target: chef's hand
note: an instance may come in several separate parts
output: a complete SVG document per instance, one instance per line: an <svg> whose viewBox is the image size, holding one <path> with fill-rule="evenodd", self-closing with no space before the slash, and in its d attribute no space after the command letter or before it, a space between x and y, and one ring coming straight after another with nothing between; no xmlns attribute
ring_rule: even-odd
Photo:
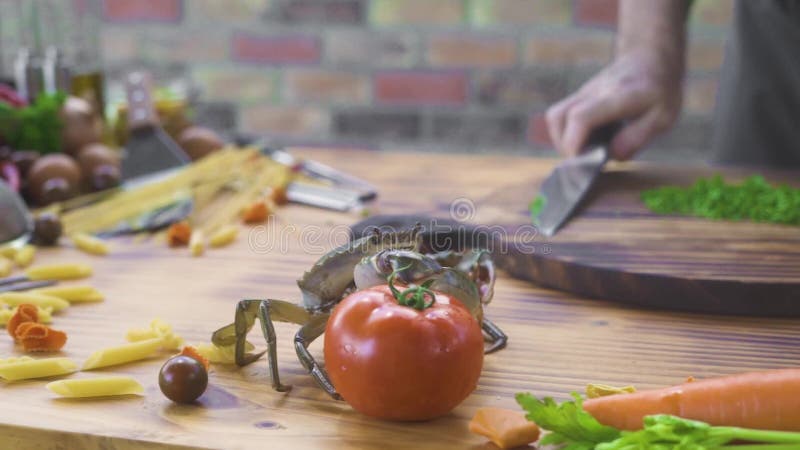
<svg viewBox="0 0 800 450"><path fill-rule="evenodd" d="M659 133L669 128L675 121L680 111L682 96L682 82L684 67L684 25L687 3L676 0L663 0L653 3L636 0L625 0L621 3L616 58L611 64L588 81L576 92L549 108L546 115L549 135L557 149L569 157L579 154L592 130L612 122L623 122L624 126L611 141L611 157L618 160L629 159Z"/></svg>

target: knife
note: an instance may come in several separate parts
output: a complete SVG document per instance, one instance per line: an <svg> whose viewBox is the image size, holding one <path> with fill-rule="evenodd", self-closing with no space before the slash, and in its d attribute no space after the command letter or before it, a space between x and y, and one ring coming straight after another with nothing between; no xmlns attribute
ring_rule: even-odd
<svg viewBox="0 0 800 450"><path fill-rule="evenodd" d="M539 195L542 199L543 205L534 219L534 223L545 236L552 237L558 230L570 217L602 171L609 158L609 152L608 147L613 137L620 128L622 124L614 123L592 131L584 150L580 155L561 162L542 183Z"/></svg>
<svg viewBox="0 0 800 450"><path fill-rule="evenodd" d="M144 72L134 72L129 75L126 81L126 86L128 101L128 122L130 133L125 148L125 157L122 161L122 175L126 181L131 179L153 174L185 165L190 161L188 156L163 129L160 125L155 110L151 96L151 76Z"/></svg>

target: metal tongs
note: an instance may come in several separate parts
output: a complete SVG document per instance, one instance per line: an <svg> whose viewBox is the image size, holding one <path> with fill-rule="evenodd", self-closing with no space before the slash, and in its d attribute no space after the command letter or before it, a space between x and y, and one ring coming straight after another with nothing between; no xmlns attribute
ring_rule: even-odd
<svg viewBox="0 0 800 450"><path fill-rule="evenodd" d="M268 156L275 161L288 166L293 170L321 183L317 184L306 183L301 181L291 181L287 187L287 197L289 201L327 209L345 212L359 209L364 207L365 203L377 198L377 191L375 187L364 180L312 160L298 158L283 150L275 149L265 144L263 140L253 139L246 136L241 136L236 139L236 143L241 146L253 146L260 149L261 153Z"/></svg>

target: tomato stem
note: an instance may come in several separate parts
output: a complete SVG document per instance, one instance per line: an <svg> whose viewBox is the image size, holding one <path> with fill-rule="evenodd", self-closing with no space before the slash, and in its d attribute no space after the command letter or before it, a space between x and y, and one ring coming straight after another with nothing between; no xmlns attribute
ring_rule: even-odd
<svg viewBox="0 0 800 450"><path fill-rule="evenodd" d="M420 311L430 307L435 303L435 295L433 291L428 288L435 280L428 280L420 285L411 285L406 289L402 291L398 290L394 284L397 275L403 270L407 269L412 266L409 264L392 272L387 279L388 285L394 297L400 305L412 307Z"/></svg>

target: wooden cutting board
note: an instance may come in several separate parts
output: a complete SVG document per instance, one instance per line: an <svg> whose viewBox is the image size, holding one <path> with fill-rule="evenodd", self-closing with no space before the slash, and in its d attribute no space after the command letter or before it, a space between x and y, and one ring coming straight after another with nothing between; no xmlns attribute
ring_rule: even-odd
<svg viewBox="0 0 800 450"><path fill-rule="evenodd" d="M800 185L800 172L762 172L638 165L611 167L602 175L574 218L552 238L524 236L519 231L531 224L527 204L536 194L542 177L537 176L503 188L478 201L476 210L492 210L496 216L484 219L483 223L498 223L508 230L508 252L498 251L498 263L510 274L542 285L583 295L643 306L690 311L765 316L800 316L800 227L747 222L717 221L689 217L657 215L649 211L640 199L641 191L665 185L691 185L697 178L722 173L730 182L755 173L762 173L772 182Z"/></svg>

